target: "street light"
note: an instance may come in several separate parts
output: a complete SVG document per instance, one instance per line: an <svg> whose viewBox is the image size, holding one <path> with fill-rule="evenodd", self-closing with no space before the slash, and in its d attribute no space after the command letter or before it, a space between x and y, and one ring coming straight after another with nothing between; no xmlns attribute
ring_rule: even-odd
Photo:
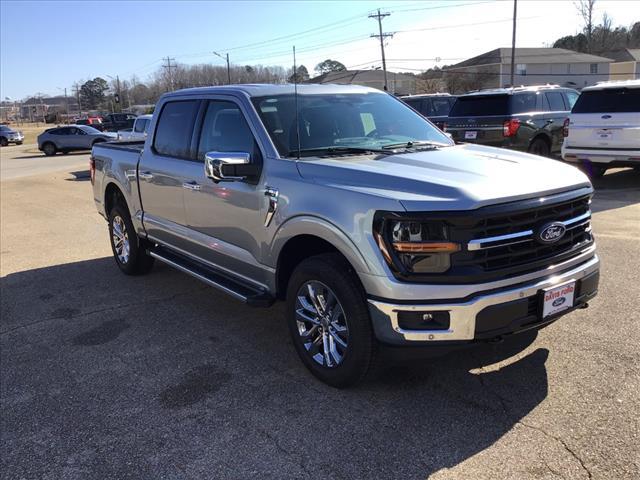
<svg viewBox="0 0 640 480"><path fill-rule="evenodd" d="M226 56L224 56L214 51L213 54L224 60L226 60L227 68L228 83L230 86L231 82L230 71L229 54L227 52Z"/></svg>

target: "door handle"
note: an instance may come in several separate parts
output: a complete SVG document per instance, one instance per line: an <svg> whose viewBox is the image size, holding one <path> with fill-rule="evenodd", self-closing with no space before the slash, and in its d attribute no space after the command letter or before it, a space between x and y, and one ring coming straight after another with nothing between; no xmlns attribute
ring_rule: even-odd
<svg viewBox="0 0 640 480"><path fill-rule="evenodd" d="M278 206L279 190L268 186L267 186L265 190L265 194L268 198L269 203L267 213L265 219L264 226L267 227L269 226L276 211Z"/></svg>
<svg viewBox="0 0 640 480"><path fill-rule="evenodd" d="M553 119L549 119L545 122L548 124L550 124L554 123L554 120Z"/></svg>
<svg viewBox="0 0 640 480"><path fill-rule="evenodd" d="M153 179L153 175L152 173L147 171L148 172L140 172L138 175L140 179L149 180Z"/></svg>
<svg viewBox="0 0 640 480"><path fill-rule="evenodd" d="M201 190L201 186L194 181L190 182L186 182L182 184L183 188L194 191L199 191Z"/></svg>

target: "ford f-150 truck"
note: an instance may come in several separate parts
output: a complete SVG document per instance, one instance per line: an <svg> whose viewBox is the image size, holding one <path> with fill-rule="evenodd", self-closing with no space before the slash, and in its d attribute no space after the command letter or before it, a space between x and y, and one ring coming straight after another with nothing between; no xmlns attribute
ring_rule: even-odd
<svg viewBox="0 0 640 480"><path fill-rule="evenodd" d="M158 102L145 143L105 143L94 146L90 163L95 205L107 221L115 263L127 275L148 273L155 259L162 261L252 306L267 307L277 300L286 301L286 318L299 358L313 374L330 385L344 387L363 379L383 352L402 353L462 346L544 327L575 308L583 308L598 291L599 263L590 223L592 187L587 177L575 167L534 155L471 144L457 145L411 108L387 93L365 87L332 85L264 85L241 85L188 89L165 94Z"/></svg>

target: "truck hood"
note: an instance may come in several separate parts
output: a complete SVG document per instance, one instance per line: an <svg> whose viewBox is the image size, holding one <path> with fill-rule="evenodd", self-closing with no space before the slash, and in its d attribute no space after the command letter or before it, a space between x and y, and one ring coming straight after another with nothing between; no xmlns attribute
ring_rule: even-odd
<svg viewBox="0 0 640 480"><path fill-rule="evenodd" d="M389 155L348 156L329 158L308 158L298 162L298 169L302 177L315 183L396 200L408 211L459 210L468 210L494 204L514 201L577 189L593 190L586 176L576 168L555 160L519 152L478 145L466 144L433 150Z"/></svg>

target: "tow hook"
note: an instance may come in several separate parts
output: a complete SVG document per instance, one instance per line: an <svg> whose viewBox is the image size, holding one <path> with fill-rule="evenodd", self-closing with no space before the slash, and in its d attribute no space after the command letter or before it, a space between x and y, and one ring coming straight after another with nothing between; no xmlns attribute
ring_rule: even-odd
<svg viewBox="0 0 640 480"><path fill-rule="evenodd" d="M589 306L588 302L586 302L582 304L578 307L581 309L585 309L589 307Z"/></svg>

